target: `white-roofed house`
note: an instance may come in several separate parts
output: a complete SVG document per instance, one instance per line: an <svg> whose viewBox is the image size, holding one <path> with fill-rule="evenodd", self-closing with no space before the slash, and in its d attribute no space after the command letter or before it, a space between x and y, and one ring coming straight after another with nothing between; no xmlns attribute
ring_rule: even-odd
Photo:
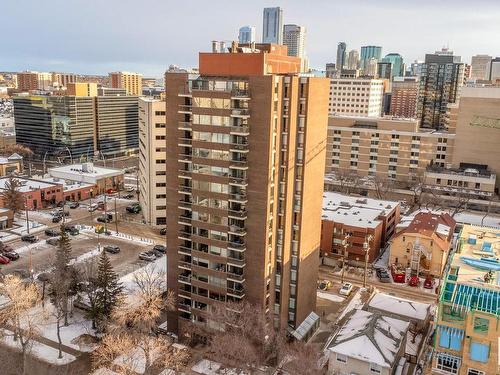
<svg viewBox="0 0 500 375"><path fill-rule="evenodd" d="M353 310L342 327L328 344L329 357L328 362L328 374L368 374L391 375L397 367L400 360L405 355L405 351L409 322L362 310Z"/></svg>

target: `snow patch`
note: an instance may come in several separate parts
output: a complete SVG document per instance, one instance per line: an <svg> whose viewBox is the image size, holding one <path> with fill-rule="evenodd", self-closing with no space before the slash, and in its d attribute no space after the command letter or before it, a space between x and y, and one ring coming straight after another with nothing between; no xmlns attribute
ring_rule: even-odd
<svg viewBox="0 0 500 375"><path fill-rule="evenodd" d="M326 293L321 291L317 291L317 297L320 298L332 301L333 302L341 302L345 301L345 299L344 297L329 293Z"/></svg>

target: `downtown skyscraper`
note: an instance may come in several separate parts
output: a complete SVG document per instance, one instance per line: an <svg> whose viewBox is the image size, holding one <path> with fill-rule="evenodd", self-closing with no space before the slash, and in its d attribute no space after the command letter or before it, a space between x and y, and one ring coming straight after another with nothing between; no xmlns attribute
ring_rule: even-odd
<svg viewBox="0 0 500 375"><path fill-rule="evenodd" d="M239 29L238 42L241 43L251 43L256 41L256 34L255 27L253 26L244 26Z"/></svg>
<svg viewBox="0 0 500 375"><path fill-rule="evenodd" d="M262 42L265 43L283 44L283 10L279 7L275 7L273 8L264 8L263 15L263 23Z"/></svg>
<svg viewBox="0 0 500 375"><path fill-rule="evenodd" d="M199 74L166 73L166 150L167 240L169 245L168 272L168 285L178 298L177 310L169 315L168 328L174 332L188 322L207 323L207 310L215 303L246 300L271 316L276 327L295 329L315 308L322 199L321 188L314 182L321 180L325 161L326 133L329 79L299 76L300 59L286 55L285 48L278 45L258 44L252 52L233 43L229 53L199 53Z"/></svg>
<svg viewBox="0 0 500 375"><path fill-rule="evenodd" d="M336 63L336 67L339 71L347 66L347 57L346 52L347 46L345 42L339 42L337 48Z"/></svg>
<svg viewBox="0 0 500 375"><path fill-rule="evenodd" d="M377 60L377 63L381 58L382 51L382 47L378 46L362 46L361 49L360 65L360 69L363 70L367 68L368 63L372 57Z"/></svg>

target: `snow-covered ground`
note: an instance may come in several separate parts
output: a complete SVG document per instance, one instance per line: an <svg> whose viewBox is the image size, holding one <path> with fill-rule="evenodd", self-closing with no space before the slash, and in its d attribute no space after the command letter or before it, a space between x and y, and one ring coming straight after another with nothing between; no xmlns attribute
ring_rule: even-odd
<svg viewBox="0 0 500 375"><path fill-rule="evenodd" d="M344 317L351 311L355 309L360 309L363 307L363 303L361 299L361 289L356 292L356 293L352 298L348 305L347 305L338 318L338 322L339 321Z"/></svg>
<svg viewBox="0 0 500 375"><path fill-rule="evenodd" d="M70 354L63 352L61 360L58 357L58 350L50 346L34 341L32 349L31 354L46 362L47 362L59 365L63 365L74 361L76 357ZM20 351L21 350L19 341L13 341L13 332L3 329L1 331L0 340L7 345L11 347L16 348Z"/></svg>
<svg viewBox="0 0 500 375"><path fill-rule="evenodd" d="M141 244L153 244L153 240L152 240L148 238L142 238L121 233L116 233L115 231L109 230L110 234L109 236L117 239L122 240L129 242L133 242ZM96 236L95 232L95 228L92 226L79 225L81 226L77 226L81 232L87 233L91 235L92 236Z"/></svg>
<svg viewBox="0 0 500 375"><path fill-rule="evenodd" d="M339 302L337 303L344 302L346 298L335 294L323 292L321 291L317 291L317 297L320 298L332 301L333 302Z"/></svg>
<svg viewBox="0 0 500 375"><path fill-rule="evenodd" d="M137 276L144 272L148 272L148 271L157 273L161 275L165 278L165 288L166 286L166 281L167 261L166 256L162 256L154 261L149 263L145 266L137 269L132 272L125 275L120 278L120 281L128 292L127 295L130 296L133 292L137 290L137 286L135 282Z"/></svg>

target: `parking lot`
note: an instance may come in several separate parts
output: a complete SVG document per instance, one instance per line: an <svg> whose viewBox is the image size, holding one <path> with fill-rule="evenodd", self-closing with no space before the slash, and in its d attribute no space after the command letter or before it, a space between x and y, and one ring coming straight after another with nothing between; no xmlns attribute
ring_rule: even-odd
<svg viewBox="0 0 500 375"><path fill-rule="evenodd" d="M80 207L71 209L66 206L65 210L69 212L69 216L65 217L65 225L83 228L77 236L71 236L72 256L79 264L96 255L98 246L115 245L120 248L120 254L109 254L112 264L121 276L143 266L148 262L138 259L140 252L151 250L155 244L165 244L165 236L161 236L158 228L149 227L142 224L142 214L127 213L126 207L134 203L133 200L116 197L107 197L107 213L112 214L113 218L112 222L106 224L97 222L97 217L104 217L104 210L88 211L90 200L81 202ZM37 222L38 228L29 231L39 239L36 243L29 243L21 240L21 234L26 234L25 230L17 234L7 233L3 242L19 254L19 259L2 266L2 273L18 272L24 275L29 275L31 270L35 275L50 268L54 259L56 247L51 245L45 241L51 237L45 234L45 229L53 229L59 232L62 222L52 223L53 215L58 208L51 208L46 210L28 212L29 220ZM102 234L98 236L93 227L98 224L105 226L110 235ZM104 197L96 197L92 202L104 201ZM24 216L20 216L17 221L21 222Z"/></svg>

